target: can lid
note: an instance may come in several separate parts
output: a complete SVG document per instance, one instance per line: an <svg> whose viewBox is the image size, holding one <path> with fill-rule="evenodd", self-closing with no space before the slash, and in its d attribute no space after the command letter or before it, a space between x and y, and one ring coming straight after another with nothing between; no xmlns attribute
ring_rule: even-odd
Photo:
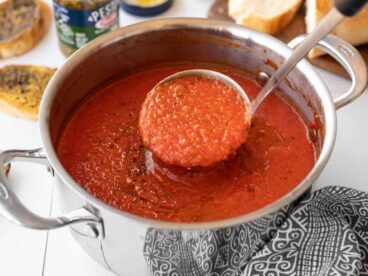
<svg viewBox="0 0 368 276"><path fill-rule="evenodd" d="M122 0L121 3L121 8L128 13L139 16L151 16L159 14L165 11L170 8L173 2L173 0L168 0L163 3L156 6L150 7L143 7L129 4Z"/></svg>

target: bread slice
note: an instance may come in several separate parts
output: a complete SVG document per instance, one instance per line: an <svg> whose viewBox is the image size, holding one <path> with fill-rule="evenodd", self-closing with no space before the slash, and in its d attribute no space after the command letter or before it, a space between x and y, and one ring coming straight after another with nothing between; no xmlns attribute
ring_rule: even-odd
<svg viewBox="0 0 368 276"><path fill-rule="evenodd" d="M345 19L332 33L333 34L353 45L359 45L363 44L368 43L368 5L360 13L353 17ZM306 25L308 33L312 32L316 26L334 5L333 0L306 0ZM314 58L324 54L324 52L315 48L309 53L309 57Z"/></svg>
<svg viewBox="0 0 368 276"><path fill-rule="evenodd" d="M237 23L272 35L280 31L289 24L294 17L300 6L303 0L229 0L228 5L229 14Z"/></svg>
<svg viewBox="0 0 368 276"><path fill-rule="evenodd" d="M25 118L36 120L38 116L39 106L44 91L46 86L56 70L46 67L26 65L11 65L0 68L0 110L15 116Z"/></svg>
<svg viewBox="0 0 368 276"><path fill-rule="evenodd" d="M0 9L3 8L7 7L9 4L10 6L11 0L0 0Z"/></svg>
<svg viewBox="0 0 368 276"><path fill-rule="evenodd" d="M41 0L9 0L3 3L0 7L0 59L21 55L30 50L41 40L47 31L51 20L51 11L48 5Z"/></svg>

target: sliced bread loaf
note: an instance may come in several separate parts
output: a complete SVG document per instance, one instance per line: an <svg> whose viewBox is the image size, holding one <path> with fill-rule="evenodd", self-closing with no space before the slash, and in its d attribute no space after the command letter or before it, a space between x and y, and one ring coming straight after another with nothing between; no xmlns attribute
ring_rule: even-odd
<svg viewBox="0 0 368 276"><path fill-rule="evenodd" d="M293 19L303 0L233 0L229 0L228 6L229 14L237 23L269 34L274 34L280 31Z"/></svg>
<svg viewBox="0 0 368 276"><path fill-rule="evenodd" d="M332 33L353 45L359 45L363 44L368 43L368 6L360 12L360 13L353 17L345 19ZM334 4L333 0L306 0L306 22L307 32L310 33L333 6ZM313 49L308 56L311 58L317 57L323 54L323 52L317 49Z"/></svg>

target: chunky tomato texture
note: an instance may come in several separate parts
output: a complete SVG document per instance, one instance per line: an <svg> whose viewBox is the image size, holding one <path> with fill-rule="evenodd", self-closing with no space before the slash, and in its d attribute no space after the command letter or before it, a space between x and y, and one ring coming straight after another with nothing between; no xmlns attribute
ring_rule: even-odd
<svg viewBox="0 0 368 276"><path fill-rule="evenodd" d="M245 143L249 128L249 118L245 102L235 89L222 81L208 77L189 75L167 81L154 88L148 95L141 109L139 124L141 135L144 145L152 151L155 155L168 164L189 168L198 167L207 167L229 158L241 145Z"/></svg>

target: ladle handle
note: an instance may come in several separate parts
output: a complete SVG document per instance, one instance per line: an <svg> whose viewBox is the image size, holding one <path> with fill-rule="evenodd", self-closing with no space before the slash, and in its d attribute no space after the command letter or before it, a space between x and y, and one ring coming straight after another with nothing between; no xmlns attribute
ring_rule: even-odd
<svg viewBox="0 0 368 276"><path fill-rule="evenodd" d="M337 10L341 13L346 16L353 16L359 12L368 2L368 0L335 0L335 5Z"/></svg>
<svg viewBox="0 0 368 276"><path fill-rule="evenodd" d="M250 109L252 117L266 97L270 94L287 75L290 71L294 69L298 62L306 56L311 49L323 38L333 30L333 29L346 17L342 14L334 7L329 12L322 20L318 25L315 30L306 36L305 40L292 51L290 55L284 63L280 66L263 87L260 92L250 105Z"/></svg>

